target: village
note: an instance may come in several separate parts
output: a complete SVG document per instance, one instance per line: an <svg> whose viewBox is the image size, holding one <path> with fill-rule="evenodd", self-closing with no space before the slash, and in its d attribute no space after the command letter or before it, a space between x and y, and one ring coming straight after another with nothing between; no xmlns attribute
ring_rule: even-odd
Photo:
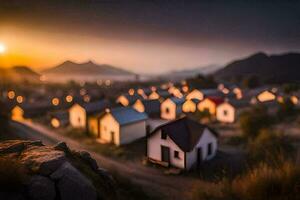
<svg viewBox="0 0 300 200"><path fill-rule="evenodd" d="M294 91L287 94L283 89L277 86L267 86L250 89L244 89L234 84L226 83L218 83L217 87L204 89L191 86L185 80L175 83L169 82L165 83L147 84L143 87L138 87L131 83L127 89L122 83L122 89L117 92L110 87L121 87L112 85L112 81L99 81L94 84L82 83L70 89L65 89L49 87L26 87L26 91L12 89L2 92L2 98L10 112L10 117L13 121L24 124L33 123L42 125L60 134L68 133L68 137L83 141L86 137L93 141L94 148L100 148L100 153L112 156L112 152L117 151L125 147L136 146L133 152L138 163L151 163L160 166L168 173L178 174L184 171L193 171L201 168L203 164L218 157L219 152L228 148L228 141L242 135L238 122L242 114L256 107L264 107L270 115L274 115L278 112L280 105L289 100L296 108L299 104L299 93ZM229 149L239 153L240 148L232 146Z"/></svg>

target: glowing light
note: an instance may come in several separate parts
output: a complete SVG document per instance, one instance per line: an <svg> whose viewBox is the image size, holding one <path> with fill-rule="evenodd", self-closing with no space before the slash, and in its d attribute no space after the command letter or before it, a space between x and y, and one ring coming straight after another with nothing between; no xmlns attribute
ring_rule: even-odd
<svg viewBox="0 0 300 200"><path fill-rule="evenodd" d="M87 93L86 89L81 89L80 91L80 95L83 96Z"/></svg>
<svg viewBox="0 0 300 200"><path fill-rule="evenodd" d="M59 128L60 127L60 123L58 119L54 118L51 120L51 125L55 128Z"/></svg>
<svg viewBox="0 0 300 200"><path fill-rule="evenodd" d="M7 95L9 99L14 99L16 94L15 93L14 91L9 91Z"/></svg>
<svg viewBox="0 0 300 200"><path fill-rule="evenodd" d="M90 103L91 97L89 95L85 95L83 98L84 101L88 103L89 101Z"/></svg>
<svg viewBox="0 0 300 200"><path fill-rule="evenodd" d="M66 96L66 102L71 103L73 101L73 97L71 95L67 95L69 96Z"/></svg>
<svg viewBox="0 0 300 200"><path fill-rule="evenodd" d="M290 99L294 105L298 104L299 101L297 97L295 96L291 96Z"/></svg>
<svg viewBox="0 0 300 200"><path fill-rule="evenodd" d="M24 99L22 96L17 96L17 98L16 99L19 104L23 103Z"/></svg>
<svg viewBox="0 0 300 200"><path fill-rule="evenodd" d="M111 84L111 80L106 80L105 83L106 86L110 86Z"/></svg>
<svg viewBox="0 0 300 200"><path fill-rule="evenodd" d="M6 48L5 44L1 43L0 44L0 54L2 54L6 52Z"/></svg>
<svg viewBox="0 0 300 200"><path fill-rule="evenodd" d="M134 89L129 89L128 93L130 94L128 95L132 95L130 96L134 95L135 91Z"/></svg>
<svg viewBox="0 0 300 200"><path fill-rule="evenodd" d="M42 81L42 82L46 81L46 77L47 76L44 75L40 76L40 81Z"/></svg>
<svg viewBox="0 0 300 200"><path fill-rule="evenodd" d="M55 106L58 106L60 102L61 101L57 98L53 98L52 100L52 104Z"/></svg>

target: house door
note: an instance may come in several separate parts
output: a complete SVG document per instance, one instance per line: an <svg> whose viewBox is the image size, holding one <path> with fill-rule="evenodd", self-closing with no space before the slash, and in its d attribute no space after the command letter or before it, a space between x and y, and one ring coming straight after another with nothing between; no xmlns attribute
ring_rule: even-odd
<svg viewBox="0 0 300 200"><path fill-rule="evenodd" d="M200 147L198 148L197 149L197 168L199 168L200 167L203 160L202 153L202 148Z"/></svg>
<svg viewBox="0 0 300 200"><path fill-rule="evenodd" d="M111 136L111 143L115 143L115 132L113 131L110 132Z"/></svg>
<svg viewBox="0 0 300 200"><path fill-rule="evenodd" d="M169 147L163 146L161 146L161 158L162 162L165 162L170 163L170 151Z"/></svg>

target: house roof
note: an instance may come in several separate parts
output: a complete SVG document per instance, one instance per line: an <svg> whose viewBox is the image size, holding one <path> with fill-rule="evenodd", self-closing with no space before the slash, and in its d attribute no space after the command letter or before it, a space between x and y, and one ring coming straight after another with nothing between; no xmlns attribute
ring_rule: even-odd
<svg viewBox="0 0 300 200"><path fill-rule="evenodd" d="M141 113L130 107L118 107L110 110L110 112L112 115L121 126L124 125L130 124L135 122L142 121L148 119L148 115L145 113Z"/></svg>
<svg viewBox="0 0 300 200"><path fill-rule="evenodd" d="M153 100L141 100L141 101L145 108L145 112L149 115L160 113L160 108L161 102L157 99Z"/></svg>
<svg viewBox="0 0 300 200"><path fill-rule="evenodd" d="M197 144L199 140L203 134L205 129L208 129L214 136L218 137L218 133L216 132L212 129L205 125L199 123L187 117L185 117L170 122L166 124L164 124L156 128L149 136L150 137L154 134L159 130L160 130L169 136L179 148L185 152L189 152L192 151Z"/></svg>
<svg viewBox="0 0 300 200"><path fill-rule="evenodd" d="M219 97L208 97L207 99L211 100L213 102L217 105L218 105L224 102L224 99Z"/></svg>
<svg viewBox="0 0 300 200"><path fill-rule="evenodd" d="M180 105L184 103L185 102L185 98L184 98L170 97L172 98L168 98L176 104L176 105Z"/></svg>
<svg viewBox="0 0 300 200"><path fill-rule="evenodd" d="M250 106L250 104L249 100L245 99L239 99L241 100L235 99L230 99L226 101L228 102L227 103L231 104L233 107L238 108L243 108L249 106Z"/></svg>
<svg viewBox="0 0 300 200"><path fill-rule="evenodd" d="M204 95L205 97L216 96L220 97L224 95L222 92L217 89L202 89L204 90L199 89L199 91L201 91Z"/></svg>
<svg viewBox="0 0 300 200"><path fill-rule="evenodd" d="M89 103L85 103L81 105L84 108L88 115L89 115L101 112L105 110L107 108L111 106L110 102L108 100L104 99L104 100L97 101Z"/></svg>

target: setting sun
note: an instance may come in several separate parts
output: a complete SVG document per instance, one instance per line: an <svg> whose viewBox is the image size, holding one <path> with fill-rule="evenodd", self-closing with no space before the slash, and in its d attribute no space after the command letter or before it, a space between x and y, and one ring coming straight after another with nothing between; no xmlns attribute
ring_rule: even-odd
<svg viewBox="0 0 300 200"><path fill-rule="evenodd" d="M6 48L5 44L1 43L0 44L0 54L5 53L6 49Z"/></svg>

